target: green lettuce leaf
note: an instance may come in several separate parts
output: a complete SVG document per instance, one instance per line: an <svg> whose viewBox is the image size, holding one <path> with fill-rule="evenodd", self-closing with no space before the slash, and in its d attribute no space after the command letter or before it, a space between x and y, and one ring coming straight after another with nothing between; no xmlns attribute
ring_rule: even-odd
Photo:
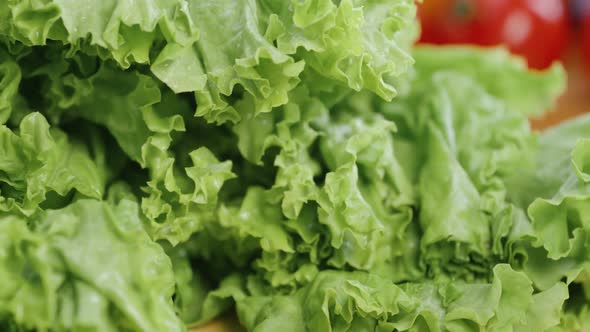
<svg viewBox="0 0 590 332"><path fill-rule="evenodd" d="M0 124L4 124L10 118L17 94L17 90L21 79L21 73L20 68L10 55L0 48L0 120Z"/></svg>
<svg viewBox="0 0 590 332"><path fill-rule="evenodd" d="M510 195L514 201L518 202L521 206L525 207L538 197L545 198L551 198L559 189L572 175L572 151L576 145L576 142L580 139L590 138L590 117L583 115L572 120L566 121L557 126L547 129L539 137L537 150L534 167L530 168L525 168L520 171L518 176L510 179ZM577 161L578 164L584 160L581 159Z"/></svg>
<svg viewBox="0 0 590 332"><path fill-rule="evenodd" d="M44 45L50 40L56 40L70 45L73 51L81 49L87 50L96 47L108 50L110 55L124 67L128 67L133 63L146 63L150 61L149 54L153 43L163 35L171 41L185 44L194 39L197 32L185 6L181 1L145 1L138 3L131 1L108 1L104 2L87 1L83 2L58 0L39 3L32 1L6 1L6 18L8 23L0 33L7 35L12 39L28 45Z"/></svg>
<svg viewBox="0 0 590 332"><path fill-rule="evenodd" d="M565 80L564 69L560 64L556 64L544 71L534 71L528 70L524 59L513 56L506 50L501 48L483 49L477 52L479 56L473 56L474 50L469 47L461 47L437 48L430 46L421 46L415 48L412 54L417 64L417 74L422 77L428 77L437 71L441 70L458 73L471 77L492 96L502 99L510 110L532 116L539 115L546 111L565 90Z"/></svg>
<svg viewBox="0 0 590 332"><path fill-rule="evenodd" d="M288 331L316 330L333 331L476 331L484 330L497 331L513 330L524 331L543 331L559 324L559 311L567 296L567 288L561 282L545 292L534 292L530 281L524 273L514 271L507 265L497 265L494 269L494 277L491 283L476 284L460 283L437 284L427 283L408 283L400 287L381 277L361 272L325 271L318 274L314 281L291 296L252 296L237 300L237 309L240 320L248 330L272 331L289 320Z"/></svg>
<svg viewBox="0 0 590 332"><path fill-rule="evenodd" d="M396 140L401 166L416 185L419 194L418 213L421 231L421 263L430 276L450 275L487 280L494 264L517 255L513 243L531 236L530 223L513 204L510 196L511 180L518 176L520 169L534 168L536 137L530 130L527 118L512 105L509 99L495 91L492 87L480 83L479 72L452 70L446 65L438 65L439 58L418 57L410 92L391 103L376 103L379 110L399 128ZM478 49L447 49L447 56L468 57L485 65L501 65L500 60ZM504 55L502 59L509 66L512 59ZM426 48L417 48L416 52L428 53ZM519 76L513 75L506 79L520 80ZM530 75L523 70L522 76ZM492 238L495 244L490 246Z"/></svg>
<svg viewBox="0 0 590 332"><path fill-rule="evenodd" d="M289 1L281 2L260 0L215 2L194 0L190 1L122 2L110 1L97 3L93 1L78 2L57 0L37 4L33 1L7 1L1 17L9 23L0 26L0 36L27 45L45 45L55 40L68 46L70 55L79 52L99 55L102 59L112 58L125 69L135 64L150 64L152 72L175 92L195 92L197 103L197 114L212 122L239 121L242 116L233 105L236 94L245 93L252 97L257 114L288 103L288 92L301 82L300 75L308 65L312 72L310 78L317 74L330 83L323 89L334 90L333 82L356 90L369 89L389 100L396 94L395 87L388 82L389 77L398 76L407 71L412 62L408 50L416 36L415 9L413 1L345 1L335 4L331 0ZM227 22L225 29L218 29L220 21Z"/></svg>
<svg viewBox="0 0 590 332"><path fill-rule="evenodd" d="M26 220L15 217L5 217L0 221L1 235L0 247L3 253L12 253L1 257L0 272L3 282L0 286L0 316L9 314L17 324L31 329L61 331L85 329L107 331L133 330L152 331L181 331L185 330L172 305L172 295L174 291L174 277L170 260L159 245L151 240L142 227L138 204L124 199L116 206L92 200L80 200L63 209L50 211L32 221L32 226L28 226Z"/></svg>
<svg viewBox="0 0 590 332"><path fill-rule="evenodd" d="M145 188L136 188L136 192L143 190L146 195L142 204L144 213L149 218L150 234L157 239L166 239L173 243L184 241L202 225L194 220L211 213L216 204L217 194L225 180L233 177L230 162L219 162L206 147L194 146L193 150L176 153L168 150L173 143L173 138L186 131L186 122L192 120L189 102L178 98L170 91L161 86L153 77L136 72L125 72L108 63L93 67L92 60L81 56L46 64L42 60L60 53L58 49L39 54L33 54L22 61L39 61L39 66L27 74L23 87L32 81L41 82L44 99L36 101L52 121L62 125L78 124L83 121L106 128L124 154L123 167L130 167L128 159L149 171L150 179L138 184ZM113 170L109 176L120 176L121 170ZM102 195L92 196L99 199ZM182 165L176 159L183 160Z"/></svg>
<svg viewBox="0 0 590 332"><path fill-rule="evenodd" d="M67 195L73 190L82 196L99 199L103 196L105 184L105 171L95 162L85 146L81 142L69 141L65 133L56 128L51 128L46 119L39 113L31 113L23 119L16 133L4 125L0 127L0 211L9 212L29 216L39 211L39 206L53 193L63 197Z"/></svg>

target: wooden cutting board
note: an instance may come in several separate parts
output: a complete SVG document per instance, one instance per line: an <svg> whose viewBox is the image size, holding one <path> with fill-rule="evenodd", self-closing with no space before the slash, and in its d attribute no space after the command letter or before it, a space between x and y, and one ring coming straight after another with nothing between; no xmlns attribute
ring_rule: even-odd
<svg viewBox="0 0 590 332"><path fill-rule="evenodd" d="M564 64L568 73L568 87L564 95L560 97L556 105L552 111L537 119L531 119L532 127L536 130L540 130L556 124L564 120L569 119L586 112L590 112L590 71L584 72L581 55L578 49L571 49L565 57ZM217 320L203 326L189 330L189 332L240 332L244 331L235 317L231 317Z"/></svg>

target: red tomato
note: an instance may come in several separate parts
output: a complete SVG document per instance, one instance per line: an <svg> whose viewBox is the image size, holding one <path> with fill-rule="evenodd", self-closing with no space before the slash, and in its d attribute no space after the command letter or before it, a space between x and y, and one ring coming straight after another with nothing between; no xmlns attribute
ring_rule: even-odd
<svg viewBox="0 0 590 332"><path fill-rule="evenodd" d="M561 56L567 44L569 24L568 14L563 0L425 0L419 7L419 16L422 23L422 31L421 42L441 44L446 43L470 43L488 46L493 45L504 44L513 52L524 56L528 61L530 67L537 68L545 68Z"/></svg>
<svg viewBox="0 0 590 332"><path fill-rule="evenodd" d="M584 61L586 65L587 72L590 74L590 4L587 9L583 14L582 19L582 46Z"/></svg>
<svg viewBox="0 0 590 332"><path fill-rule="evenodd" d="M418 15L420 19L422 31L420 42L439 44L454 43L452 44L465 43L474 43L478 34L478 21L475 16L476 16L477 7L470 1L440 0L425 0L418 8Z"/></svg>

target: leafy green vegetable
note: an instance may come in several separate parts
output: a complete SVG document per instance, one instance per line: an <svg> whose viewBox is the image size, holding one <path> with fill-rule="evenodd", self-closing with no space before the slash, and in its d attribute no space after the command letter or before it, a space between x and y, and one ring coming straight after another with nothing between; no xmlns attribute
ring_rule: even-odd
<svg viewBox="0 0 590 332"><path fill-rule="evenodd" d="M85 146L79 143L69 142L66 134L56 129L52 129L45 118L39 113L31 113L20 121L18 135L13 132L5 126L0 126L0 135L2 142L0 149L0 162L2 171L0 178L2 182L0 202L0 211L28 216L37 212L40 203L47 203L47 193L52 192L64 197L70 190L74 189L81 195L92 198L99 199L103 196L105 178L101 171L86 150Z"/></svg>
<svg viewBox="0 0 590 332"><path fill-rule="evenodd" d="M66 330L95 329L103 331L136 330L148 331L183 330L183 325L171 306L171 296L174 290L174 279L171 262L159 245L151 240L143 228L139 215L139 207L133 201L123 200L115 206L93 200L80 200L63 209L49 211L28 222L13 216L3 217L0 223L2 252L11 254L2 256L1 273L3 282L0 289L2 312L11 314L15 323L30 329L45 330Z"/></svg>
<svg viewBox="0 0 590 332"><path fill-rule="evenodd" d="M533 295L531 283L524 273L514 271L506 264L499 264L493 270L494 277L491 283L468 284L460 282L442 284L422 283L418 284L408 283L400 287L384 278L362 272L325 271L319 274L314 281L290 296L263 297L259 296L248 297L237 302L237 309L247 329L261 331L273 331L286 321L290 322L288 331L312 330L343 331L352 329L360 331L378 330L391 331L405 331L412 328L434 331L440 330L443 326L450 331L468 331L475 327L495 330L542 331L558 323L561 304L567 297L567 287L561 282L550 289ZM263 314L252 315L252 311Z"/></svg>
<svg viewBox="0 0 590 332"><path fill-rule="evenodd" d="M543 113L564 89L564 71L558 64L543 72L530 72L523 61L500 49L487 50L464 47L412 46L418 33L413 0L69 1L0 0L0 331L185 331L234 310L247 331L583 331L587 325L590 288L590 136L590 116L576 119L539 134L530 130L527 116Z"/></svg>

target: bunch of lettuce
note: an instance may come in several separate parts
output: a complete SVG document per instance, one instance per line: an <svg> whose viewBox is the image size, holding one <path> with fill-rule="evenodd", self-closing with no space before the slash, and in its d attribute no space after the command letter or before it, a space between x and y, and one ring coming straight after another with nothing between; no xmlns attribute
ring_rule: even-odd
<svg viewBox="0 0 590 332"><path fill-rule="evenodd" d="M582 331L590 330L590 117L582 117L539 134L530 130L527 117L543 112L564 89L564 74L558 65L544 72L528 72L525 63L501 50L412 46L418 32L412 0L0 0L0 331L185 331L233 310L247 331Z"/></svg>

